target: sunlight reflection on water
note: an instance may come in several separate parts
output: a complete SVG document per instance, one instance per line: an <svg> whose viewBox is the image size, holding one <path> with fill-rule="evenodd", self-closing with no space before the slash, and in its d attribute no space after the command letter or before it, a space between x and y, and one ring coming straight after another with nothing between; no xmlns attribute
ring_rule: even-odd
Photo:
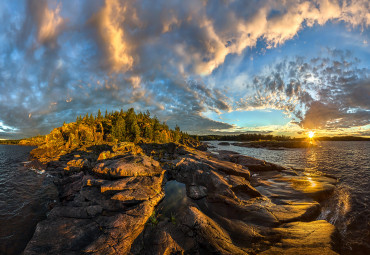
<svg viewBox="0 0 370 255"><path fill-rule="evenodd" d="M343 142L335 141L316 142L319 146L299 149L271 150L260 148L249 148L236 146L232 145L228 146L220 146L218 141L211 141L210 145L215 146L211 150L215 151L220 150L230 150L267 161L296 169L302 169L308 177L309 176L320 173L338 178L339 182L331 199L324 203L320 219L325 219L334 224L342 234L344 247L343 254L370 254L370 155L370 142L362 141L351 142L347 141ZM307 182L312 188L316 188L317 184L311 176L311 180L307 178Z"/></svg>

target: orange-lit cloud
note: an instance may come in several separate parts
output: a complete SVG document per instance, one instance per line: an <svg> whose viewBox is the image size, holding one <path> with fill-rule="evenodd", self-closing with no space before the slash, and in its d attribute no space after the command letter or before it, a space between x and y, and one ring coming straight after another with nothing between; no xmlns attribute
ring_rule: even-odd
<svg viewBox="0 0 370 255"><path fill-rule="evenodd" d="M64 21L62 17L60 15L60 5L58 5L54 10L46 7L43 11L42 17L41 17L39 25L38 36L38 41L41 43L49 42L55 40L59 33Z"/></svg>
<svg viewBox="0 0 370 255"><path fill-rule="evenodd" d="M129 2L121 2L117 0L113 0L109 1L106 1L101 10L92 17L91 22L96 28L98 41L104 52L107 64L114 72L130 70L134 62L134 58L130 54L130 47L132 47L127 41L124 23L127 16L134 15L133 10L129 5Z"/></svg>

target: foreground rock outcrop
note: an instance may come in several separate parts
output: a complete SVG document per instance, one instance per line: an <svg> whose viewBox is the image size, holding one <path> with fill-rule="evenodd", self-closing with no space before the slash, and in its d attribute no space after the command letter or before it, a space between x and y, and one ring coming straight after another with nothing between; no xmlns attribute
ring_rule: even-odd
<svg viewBox="0 0 370 255"><path fill-rule="evenodd" d="M332 192L335 186L336 180L319 176L306 176L301 173L267 162L222 150L216 155L207 152L171 143L169 144L143 144L139 147L135 145L124 146L131 149L119 149L120 145L113 147L86 148L63 155L56 160L44 159L40 153L38 159L49 173L53 174L59 193L59 201L49 213L47 219L38 224L33 237L26 247L24 254L319 254L336 254L333 249L336 239L335 228L327 222L315 220L320 212L320 202ZM170 199L174 192L165 192L166 183L171 180L177 182L183 191L178 198ZM168 212L166 199L176 201Z"/></svg>
<svg viewBox="0 0 370 255"><path fill-rule="evenodd" d="M25 249L24 254L79 254L83 253L94 254L127 254L132 243L142 231L146 223L153 213L155 207L164 196L162 185L165 171L161 168L158 162L144 155L125 152L121 155L116 154L114 158L92 161L77 159L54 162L49 162L47 169L55 174L55 183L59 190L59 202L50 212L46 220L39 223L32 239ZM90 159L95 158L91 155Z"/></svg>

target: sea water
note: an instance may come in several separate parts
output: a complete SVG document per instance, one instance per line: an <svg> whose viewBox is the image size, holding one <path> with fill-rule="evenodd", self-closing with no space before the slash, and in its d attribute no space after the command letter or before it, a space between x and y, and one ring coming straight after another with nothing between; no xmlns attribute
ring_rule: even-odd
<svg viewBox="0 0 370 255"><path fill-rule="evenodd" d="M319 142L317 147L294 149L272 150L261 148L253 148L241 147L232 145L226 146L219 145L218 141L207 142L212 146L211 151L224 150L229 150L288 167L302 170L306 172L316 172L335 177L339 180L338 184L334 193L328 200L323 203L322 211L318 219L324 219L336 226L342 238L340 250L342 254L370 254L370 141L327 141Z"/></svg>

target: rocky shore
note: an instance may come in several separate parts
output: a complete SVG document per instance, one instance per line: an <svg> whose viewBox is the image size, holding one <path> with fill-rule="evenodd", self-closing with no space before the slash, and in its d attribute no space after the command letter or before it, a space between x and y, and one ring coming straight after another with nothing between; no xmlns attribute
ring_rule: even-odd
<svg viewBox="0 0 370 255"><path fill-rule="evenodd" d="M334 226L323 220L316 220L321 208L320 203L332 193L337 180L321 176L307 176L302 173L260 160L228 151L220 151L216 154L172 143L164 144L143 144L121 143L115 146L101 145L80 148L63 155L51 157L44 151L35 149L31 154L33 167L43 168L54 177L54 182L59 191L58 201L53 205L45 220L38 223L34 234L24 251L24 255L33 254L336 254L334 248L338 239ZM165 194L165 184L172 180L183 183L186 190L184 197L169 216L162 215L161 202L171 194Z"/></svg>

